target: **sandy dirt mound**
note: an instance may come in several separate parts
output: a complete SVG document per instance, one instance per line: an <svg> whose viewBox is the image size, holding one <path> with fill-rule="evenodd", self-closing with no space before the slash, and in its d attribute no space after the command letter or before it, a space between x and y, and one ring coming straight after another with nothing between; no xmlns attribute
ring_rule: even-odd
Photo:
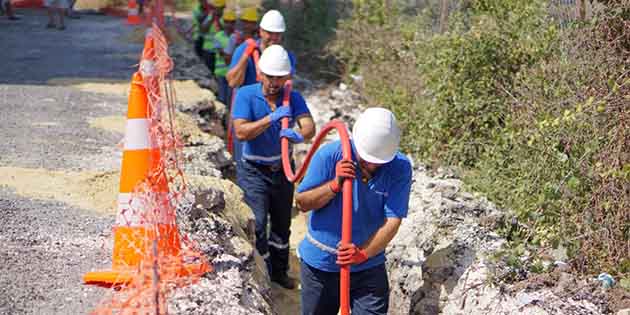
<svg viewBox="0 0 630 315"><path fill-rule="evenodd" d="M106 79L71 77L55 77L46 81L47 85L60 86L72 86L78 88L83 91L92 92L115 95L128 95L129 82L117 80Z"/></svg>
<svg viewBox="0 0 630 315"><path fill-rule="evenodd" d="M194 103L205 100L214 100L215 98L214 94L210 91L206 89L200 87L196 82L192 80L187 80L181 81L173 81L174 85L175 92L175 96L177 103L189 104Z"/></svg>
<svg viewBox="0 0 630 315"><path fill-rule="evenodd" d="M119 172L115 171L103 173L91 172L68 172L52 171L41 169L32 169L9 167L0 167L0 186L7 186L15 190L17 194L30 198L61 201L82 209L88 209L107 214L115 214L116 198L118 192Z"/></svg>
<svg viewBox="0 0 630 315"><path fill-rule="evenodd" d="M108 116L104 117L98 117L88 120L90 127L102 129L123 134L125 131L125 127L126 121L125 117L121 116Z"/></svg>
<svg viewBox="0 0 630 315"><path fill-rule="evenodd" d="M62 78L60 79L53 79L49 80L49 84L60 85L69 85L82 91L96 93L127 97L129 92L130 84L129 82L116 82L112 81L92 82L94 80L90 78L90 82L85 82L85 80L69 78ZM181 104L193 104L203 100L211 101L217 99L212 92L199 86L194 80L175 80L171 82L174 89L176 103Z"/></svg>
<svg viewBox="0 0 630 315"><path fill-rule="evenodd" d="M70 81L66 80L67 84L82 91L96 93L127 97L129 92L130 86L130 82L90 82ZM89 80L92 81L92 79Z"/></svg>
<svg viewBox="0 0 630 315"><path fill-rule="evenodd" d="M215 136L204 132L199 128L197 124L191 116L177 112L174 122L176 131L182 139L185 144L193 144L206 143ZM104 117L99 117L88 120L91 128L98 128L119 133L124 134L126 121L125 117L121 116L108 116Z"/></svg>

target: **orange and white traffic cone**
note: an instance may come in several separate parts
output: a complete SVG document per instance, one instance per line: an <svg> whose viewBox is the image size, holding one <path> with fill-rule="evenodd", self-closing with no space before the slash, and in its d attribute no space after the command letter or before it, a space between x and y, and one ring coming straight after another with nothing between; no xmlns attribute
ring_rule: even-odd
<svg viewBox="0 0 630 315"><path fill-rule="evenodd" d="M128 3L128 10L127 23L131 25L137 25L142 23L142 21L139 15L138 5L137 4L136 0L129 0Z"/></svg>
<svg viewBox="0 0 630 315"><path fill-rule="evenodd" d="M168 198L169 189L164 171L161 166L159 149L152 143L150 135L150 111L142 77L139 73L135 73L132 80L129 99L125 140L121 171L118 210L114 229L114 244L112 260L112 270L91 272L84 275L84 283L106 286L114 286L130 283L135 275L144 268L151 267L156 260L155 255L166 258L172 266L166 267L178 275L202 274L210 269L205 263L184 266L180 253L180 240L175 218L175 211ZM136 189L143 183L147 183L148 188L140 191Z"/></svg>

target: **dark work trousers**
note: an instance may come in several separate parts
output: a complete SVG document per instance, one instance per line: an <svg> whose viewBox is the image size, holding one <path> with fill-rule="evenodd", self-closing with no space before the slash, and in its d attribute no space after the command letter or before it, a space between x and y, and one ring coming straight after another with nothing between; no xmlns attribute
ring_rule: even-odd
<svg viewBox="0 0 630 315"><path fill-rule="evenodd" d="M237 139L235 134L235 130L233 124L233 120L232 123L226 122L226 126L231 126L230 130L228 130L232 135L232 157L234 162L238 165L242 160L242 146L243 146L242 142ZM233 102L236 94L237 94L238 88L233 88L230 94L231 97L230 102L230 111L228 115L227 119L231 120L231 114L234 108Z"/></svg>
<svg viewBox="0 0 630 315"><path fill-rule="evenodd" d="M219 87L217 99L221 102L227 106L229 106L232 98L232 89L229 85L225 76L222 77L217 77L217 79Z"/></svg>
<svg viewBox="0 0 630 315"><path fill-rule="evenodd" d="M337 314L340 306L340 277L338 272L325 272L310 266L302 261L301 264L301 293L302 315L322 315ZM352 315L360 315L369 314L386 315L388 311L389 289L387 272L384 264L382 264L366 270L350 273L350 304Z"/></svg>
<svg viewBox="0 0 630 315"><path fill-rule="evenodd" d="M281 275L287 273L289 265L289 242L292 204L294 188L293 184L287 180L280 165L274 168L242 159L237 165L237 183L244 192L244 200L253 211L256 223L256 248L266 261L268 269L270 275ZM270 234L267 228L268 216L270 223Z"/></svg>
<svg viewBox="0 0 630 315"><path fill-rule="evenodd" d="M201 37L197 37L194 41L194 50L196 55L200 58L202 58L203 48L202 48L203 46L204 38L200 36Z"/></svg>
<svg viewBox="0 0 630 315"><path fill-rule="evenodd" d="M209 70L212 78L213 76L214 78L215 64L216 54L214 50L210 51L204 50L202 50L202 57L201 57L206 66Z"/></svg>

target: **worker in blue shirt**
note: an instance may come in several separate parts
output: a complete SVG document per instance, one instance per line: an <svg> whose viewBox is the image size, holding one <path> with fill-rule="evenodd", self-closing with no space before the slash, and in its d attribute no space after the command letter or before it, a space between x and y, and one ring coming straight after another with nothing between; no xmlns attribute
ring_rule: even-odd
<svg viewBox="0 0 630 315"><path fill-rule="evenodd" d="M304 178L297 190L296 201L301 210L310 212L307 223L307 233L297 249L301 262L301 282L302 314L337 314L340 300L339 277L340 266L350 265L350 304L353 314L388 314L389 290L384 251L397 232L402 220L407 214L412 177L412 168L410 160L398 151L400 133L394 116L389 110L382 108L370 108L361 114L354 126L352 134L352 160L343 160L340 141L329 143L316 152ZM341 244L342 212L342 181L346 178L353 179L352 244Z"/></svg>
<svg viewBox="0 0 630 315"><path fill-rule="evenodd" d="M244 193L244 200L254 212L256 224L256 248L266 261L271 280L288 289L295 288L295 281L288 276L289 260L289 239L294 187L287 179L282 169L281 148L281 138L285 137L292 143L299 143L312 138L315 133L315 126L309 110L302 96L297 91L291 91L289 101L291 106L282 106L285 81L289 80L291 67L287 51L279 45L272 45L265 50L260 58L261 83L246 86L239 89L236 94L232 113L235 135L243 144L242 160L236 164L237 172L237 183ZM281 120L284 116L290 118L290 128L281 129ZM270 234L267 228L268 216L270 220ZM291 129L297 123L299 130Z"/></svg>
<svg viewBox="0 0 630 315"><path fill-rule="evenodd" d="M286 30L284 19L281 13L276 10L270 10L264 14L260 22L259 29L259 39L244 42L239 45L234 52L226 78L229 84L232 88L236 88L252 84L257 83L256 77L258 64L256 66L251 54L256 50L262 53L268 47L272 45L280 45L282 42L283 34ZM291 65L291 74L295 74L295 58L291 52L289 54Z"/></svg>
<svg viewBox="0 0 630 315"><path fill-rule="evenodd" d="M240 44L233 53L229 69L226 75L226 79L230 87L234 89L233 94L240 87L257 83L257 66L253 57L254 50L261 54L268 46L281 44L283 35L286 29L284 18L280 12L276 10L270 10L264 14L260 22L258 34L260 39L246 41ZM242 146L237 137L233 137L232 150L233 158L236 164L240 163L242 150ZM291 74L295 74L295 59L292 53L288 53L291 66ZM226 132L233 132L233 130L229 130Z"/></svg>

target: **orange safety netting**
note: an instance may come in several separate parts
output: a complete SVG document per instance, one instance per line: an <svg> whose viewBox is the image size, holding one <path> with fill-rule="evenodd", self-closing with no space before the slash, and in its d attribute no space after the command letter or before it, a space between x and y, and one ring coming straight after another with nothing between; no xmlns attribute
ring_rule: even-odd
<svg viewBox="0 0 630 315"><path fill-rule="evenodd" d="M154 23L147 33L139 70L132 79L122 165L118 212L114 229L114 251L111 271L87 273L84 278L87 283L114 287L91 314L168 314L166 299L169 292L175 288L195 283L203 274L211 269L207 260L192 241L180 236L176 220L176 208L182 200L186 187L178 153L183 146L175 130L174 91L167 78L173 67L173 63L167 52L168 44L159 27Z"/></svg>

